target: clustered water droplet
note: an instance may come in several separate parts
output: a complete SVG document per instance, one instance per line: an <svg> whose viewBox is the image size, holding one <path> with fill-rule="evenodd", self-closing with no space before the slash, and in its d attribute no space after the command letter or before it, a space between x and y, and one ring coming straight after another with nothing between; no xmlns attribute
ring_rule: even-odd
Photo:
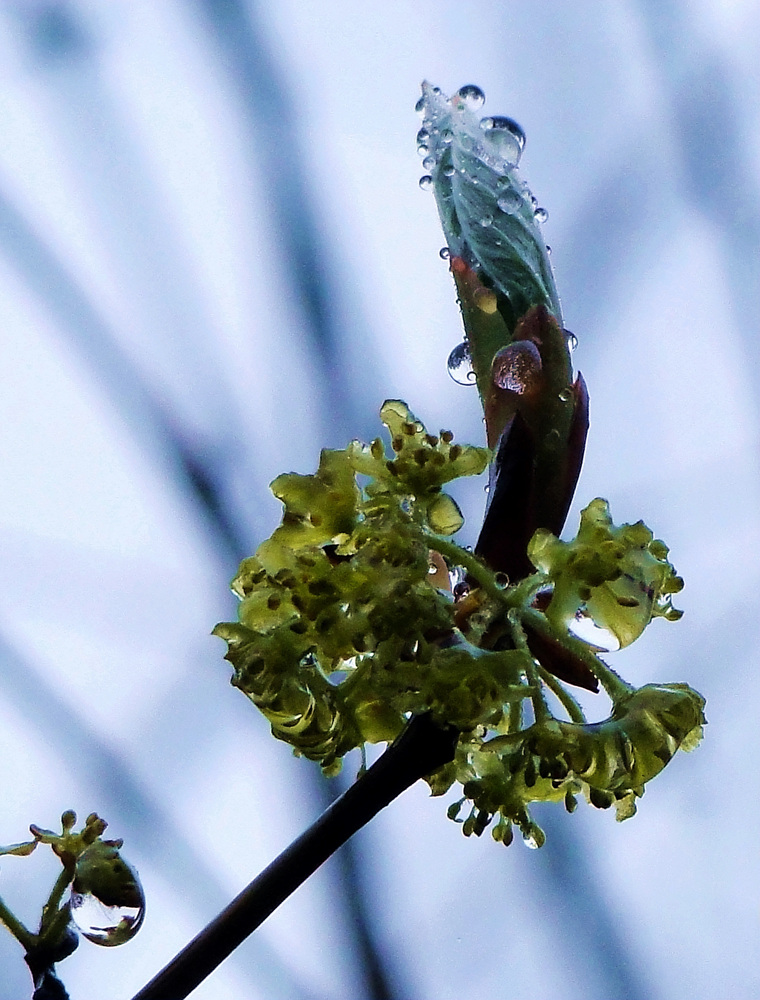
<svg viewBox="0 0 760 1000"><path fill-rule="evenodd" d="M428 190L432 188L433 183L433 179L431 175L425 174L420 177L419 182L419 187L423 190Z"/></svg>
<svg viewBox="0 0 760 1000"><path fill-rule="evenodd" d="M430 171L434 168L437 162L436 157L431 155L428 155L423 159L422 164L423 168Z"/></svg>
<svg viewBox="0 0 760 1000"><path fill-rule="evenodd" d="M450 354L447 363L448 372L452 379L459 384L464 385L472 385L476 383L476 378L472 365L469 344L465 341L455 347Z"/></svg>
<svg viewBox="0 0 760 1000"><path fill-rule="evenodd" d="M472 111L480 109L483 105L485 101L485 95L482 89L476 85L472 84L468 84L460 88L457 93L457 96L465 107Z"/></svg>

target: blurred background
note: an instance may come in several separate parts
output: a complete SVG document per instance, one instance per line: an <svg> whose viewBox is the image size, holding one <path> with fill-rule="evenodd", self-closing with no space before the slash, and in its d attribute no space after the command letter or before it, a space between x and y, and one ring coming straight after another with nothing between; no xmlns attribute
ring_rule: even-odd
<svg viewBox="0 0 760 1000"><path fill-rule="evenodd" d="M656 622L641 640L609 661L633 683L686 681L706 695L709 727L697 753L677 756L624 825L589 807L541 812L549 841L541 852L465 838L422 784L403 795L273 916L195 995L201 1000L450 1000L480 996L566 1000L741 1000L758 996L757 754L760 498L757 451L760 386L760 7L750 0L617 0L613 2L286 0L268 4L235 0L2 0L0 27L0 843L23 840L30 822L54 828L63 809L102 813L142 877L149 904L142 932L123 949L99 948L86 942L59 969L73 1000L126 1000L320 812L358 767L327 787L311 763L295 760L230 680L213 624L236 615L227 580L280 519L266 484L281 471L313 472L320 448L376 435L381 401L401 396L432 431L451 427L460 441L482 442L477 392L454 383L445 371L448 352L463 338L432 194L419 190L415 105L423 75L449 93L472 81L488 95L484 112L516 117L528 135L521 169L550 218L545 225L565 314L591 394L591 434L568 532L591 497L607 496L616 521L644 519L665 541L685 582L682 623ZM33 923L56 868L39 853L1 861L0 894ZM31 992L19 945L0 933L0 999L18 1000ZM460 490L467 544L476 538L485 498L481 479Z"/></svg>

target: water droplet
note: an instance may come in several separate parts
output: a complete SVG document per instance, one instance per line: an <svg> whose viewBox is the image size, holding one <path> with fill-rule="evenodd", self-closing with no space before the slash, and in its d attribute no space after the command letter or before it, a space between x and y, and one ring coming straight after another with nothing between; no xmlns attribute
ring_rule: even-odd
<svg viewBox="0 0 760 1000"><path fill-rule="evenodd" d="M452 163L447 163L443 168L442 172L446 177L450 177L455 173L455 169Z"/></svg>
<svg viewBox="0 0 760 1000"><path fill-rule="evenodd" d="M551 246L547 244L546 247L546 252L549 257L552 253L552 249Z"/></svg>
<svg viewBox="0 0 760 1000"><path fill-rule="evenodd" d="M530 849L539 849L539 844L536 838L533 834L529 834L526 836L524 836L523 840L526 847Z"/></svg>
<svg viewBox="0 0 760 1000"><path fill-rule="evenodd" d="M472 366L470 352L468 343L465 341L456 346L450 353L447 363L447 367L449 374L454 381L462 385L474 385L476 381L476 377Z"/></svg>
<svg viewBox="0 0 760 1000"><path fill-rule="evenodd" d="M515 342L497 352L492 363L492 380L497 387L523 395L532 395L542 384L542 362L537 346L531 341L524 340Z"/></svg>
<svg viewBox="0 0 760 1000"><path fill-rule="evenodd" d="M466 582L462 581L453 586L453 596L456 601L461 600L470 594L470 586Z"/></svg>
<svg viewBox="0 0 760 1000"><path fill-rule="evenodd" d="M541 224L545 223L548 219L548 211L543 207L537 207L534 212L534 218L537 223Z"/></svg>
<svg viewBox="0 0 760 1000"><path fill-rule="evenodd" d="M444 260L449 260L451 256L450 248L446 247L442 247L439 252L440 258Z"/></svg>
<svg viewBox="0 0 760 1000"><path fill-rule="evenodd" d="M428 155L429 151L429 147L424 143L417 146L417 152L419 156L424 158Z"/></svg>
<svg viewBox="0 0 760 1000"><path fill-rule="evenodd" d="M485 94L477 85L469 84L460 88L456 95L468 110L473 111L480 109L483 105L485 101Z"/></svg>
<svg viewBox="0 0 760 1000"><path fill-rule="evenodd" d="M573 397L573 392L571 388L567 388L560 391L559 395L559 399L563 402L569 402Z"/></svg>
<svg viewBox="0 0 760 1000"><path fill-rule="evenodd" d="M525 144L525 135L519 124L512 119L504 116L485 117L481 122L481 127L484 131L486 139L491 150L503 158L507 166L513 168L519 163Z"/></svg>
<svg viewBox="0 0 760 1000"><path fill-rule="evenodd" d="M498 588L504 589L509 586L509 578L507 574L500 572L496 573L494 578L496 584Z"/></svg>
<svg viewBox="0 0 760 1000"><path fill-rule="evenodd" d="M487 228L491 226L493 222L493 217L490 215L485 215L480 220L480 225L485 228Z"/></svg>
<svg viewBox="0 0 760 1000"><path fill-rule="evenodd" d="M435 156L430 155L425 157L422 162L423 168L430 171L436 166L437 160Z"/></svg>
<svg viewBox="0 0 760 1000"><path fill-rule="evenodd" d="M514 189L509 189L500 196L497 201L497 207L506 213L514 213L521 206L522 199L518 191Z"/></svg>
<svg viewBox="0 0 760 1000"><path fill-rule="evenodd" d="M117 906L107 906L91 893L82 894L71 892L70 907L72 919L83 936L95 944L106 946L117 946L131 939L138 931L144 917L144 903L137 907Z"/></svg>
<svg viewBox="0 0 760 1000"><path fill-rule="evenodd" d="M426 143L429 138L430 134L428 130L422 127L418 132L416 138L417 144L420 145Z"/></svg>
<svg viewBox="0 0 760 1000"><path fill-rule="evenodd" d="M453 138L453 131L448 128L444 128L440 133L440 142L444 145L448 145L452 142Z"/></svg>
<svg viewBox="0 0 760 1000"><path fill-rule="evenodd" d="M111 843L98 840L85 850L77 860L70 898L71 917L83 936L94 943L107 946L116 946L129 940L138 930L144 917L145 899L137 873L121 856L118 848Z"/></svg>
<svg viewBox="0 0 760 1000"><path fill-rule="evenodd" d="M572 352L577 348L578 344L578 339L575 334L565 328L564 332L566 337L567 345L568 349Z"/></svg>
<svg viewBox="0 0 760 1000"><path fill-rule="evenodd" d="M423 115L425 111L425 100L424 96L419 98L415 105L415 112L420 115Z"/></svg>
<svg viewBox="0 0 760 1000"><path fill-rule="evenodd" d="M567 624L569 632L602 651L611 652L620 649L620 643L617 637L609 630L598 625L590 616L583 606Z"/></svg>
<svg viewBox="0 0 760 1000"><path fill-rule="evenodd" d="M419 182L419 187L423 190L428 190L432 188L433 182L432 176L427 174L420 177Z"/></svg>

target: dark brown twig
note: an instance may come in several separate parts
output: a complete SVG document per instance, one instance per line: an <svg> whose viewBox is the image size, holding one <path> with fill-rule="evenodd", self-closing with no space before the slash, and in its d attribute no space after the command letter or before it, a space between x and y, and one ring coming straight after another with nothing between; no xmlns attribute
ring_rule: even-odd
<svg viewBox="0 0 760 1000"><path fill-rule="evenodd" d="M318 819L257 877L149 983L134 996L133 1000L182 1000L216 968L291 894L358 830L416 781L452 760L458 736L456 729L439 727L427 714L413 719L398 739L366 773L325 811Z"/></svg>

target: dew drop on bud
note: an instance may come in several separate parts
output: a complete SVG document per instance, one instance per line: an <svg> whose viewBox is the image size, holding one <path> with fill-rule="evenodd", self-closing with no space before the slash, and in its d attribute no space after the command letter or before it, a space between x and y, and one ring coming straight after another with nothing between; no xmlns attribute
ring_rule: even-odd
<svg viewBox="0 0 760 1000"><path fill-rule="evenodd" d="M476 381L476 377L472 365L469 347L466 341L456 346L450 353L447 363L447 367L449 374L454 381L462 385L474 385Z"/></svg>
<svg viewBox="0 0 760 1000"><path fill-rule="evenodd" d="M480 220L480 225L485 228L487 228L491 226L493 222L493 217L490 215L484 215Z"/></svg>
<svg viewBox="0 0 760 1000"><path fill-rule="evenodd" d="M439 252L440 258L444 260L449 260L451 255L449 247L442 247Z"/></svg>
<svg viewBox="0 0 760 1000"><path fill-rule="evenodd" d="M437 161L435 156L429 155L424 158L422 162L422 167L427 170L432 170L436 165Z"/></svg>
<svg viewBox="0 0 760 1000"><path fill-rule="evenodd" d="M470 586L465 582L463 581L456 584L453 589L453 595L455 600L458 601L469 595L470 591Z"/></svg>
<svg viewBox="0 0 760 1000"><path fill-rule="evenodd" d="M421 128L418 132L416 138L417 144L421 145L426 143L429 137L429 132L426 128Z"/></svg>
<svg viewBox="0 0 760 1000"><path fill-rule="evenodd" d="M432 176L427 174L420 177L419 182L419 187L423 190L427 190L431 189L433 182Z"/></svg>
<svg viewBox="0 0 760 1000"><path fill-rule="evenodd" d="M145 910L145 898L137 873L121 856L117 848L102 841L95 841L77 860L70 899L71 918L83 936L95 944L106 946L117 946L131 939L141 927Z"/></svg>
<svg viewBox="0 0 760 1000"><path fill-rule="evenodd" d="M520 125L512 119L504 116L485 117L481 122L481 127L485 133L485 137L491 150L503 158L508 167L513 168L519 163L525 144L525 135Z"/></svg>
<svg viewBox="0 0 760 1000"><path fill-rule="evenodd" d="M415 112L420 115L423 115L425 111L425 101L424 96L419 98L415 105Z"/></svg>
<svg viewBox="0 0 760 1000"><path fill-rule="evenodd" d="M481 88L473 84L469 84L460 88L456 95L467 110L474 111L480 109L483 105L485 101L485 95Z"/></svg>
<svg viewBox="0 0 760 1000"><path fill-rule="evenodd" d="M446 177L450 177L455 173L455 169L452 163L447 163L443 168L442 172Z"/></svg>
<svg viewBox="0 0 760 1000"><path fill-rule="evenodd" d="M525 340L514 342L507 347L502 349L495 355L492 366L492 379L496 386L522 395L530 395L538 389L542 381L542 362L538 349L532 341Z"/></svg>
<svg viewBox="0 0 760 1000"><path fill-rule="evenodd" d="M568 350L572 352L577 348L578 344L578 339L575 334L565 328L564 333L565 333Z"/></svg>
<svg viewBox="0 0 760 1000"><path fill-rule="evenodd" d="M529 834L523 838L525 846L531 849L538 849L539 844L536 838L533 834Z"/></svg>
<svg viewBox="0 0 760 1000"><path fill-rule="evenodd" d="M543 207L537 207L534 212L534 218L537 223L541 224L545 223L548 219L548 211Z"/></svg>

